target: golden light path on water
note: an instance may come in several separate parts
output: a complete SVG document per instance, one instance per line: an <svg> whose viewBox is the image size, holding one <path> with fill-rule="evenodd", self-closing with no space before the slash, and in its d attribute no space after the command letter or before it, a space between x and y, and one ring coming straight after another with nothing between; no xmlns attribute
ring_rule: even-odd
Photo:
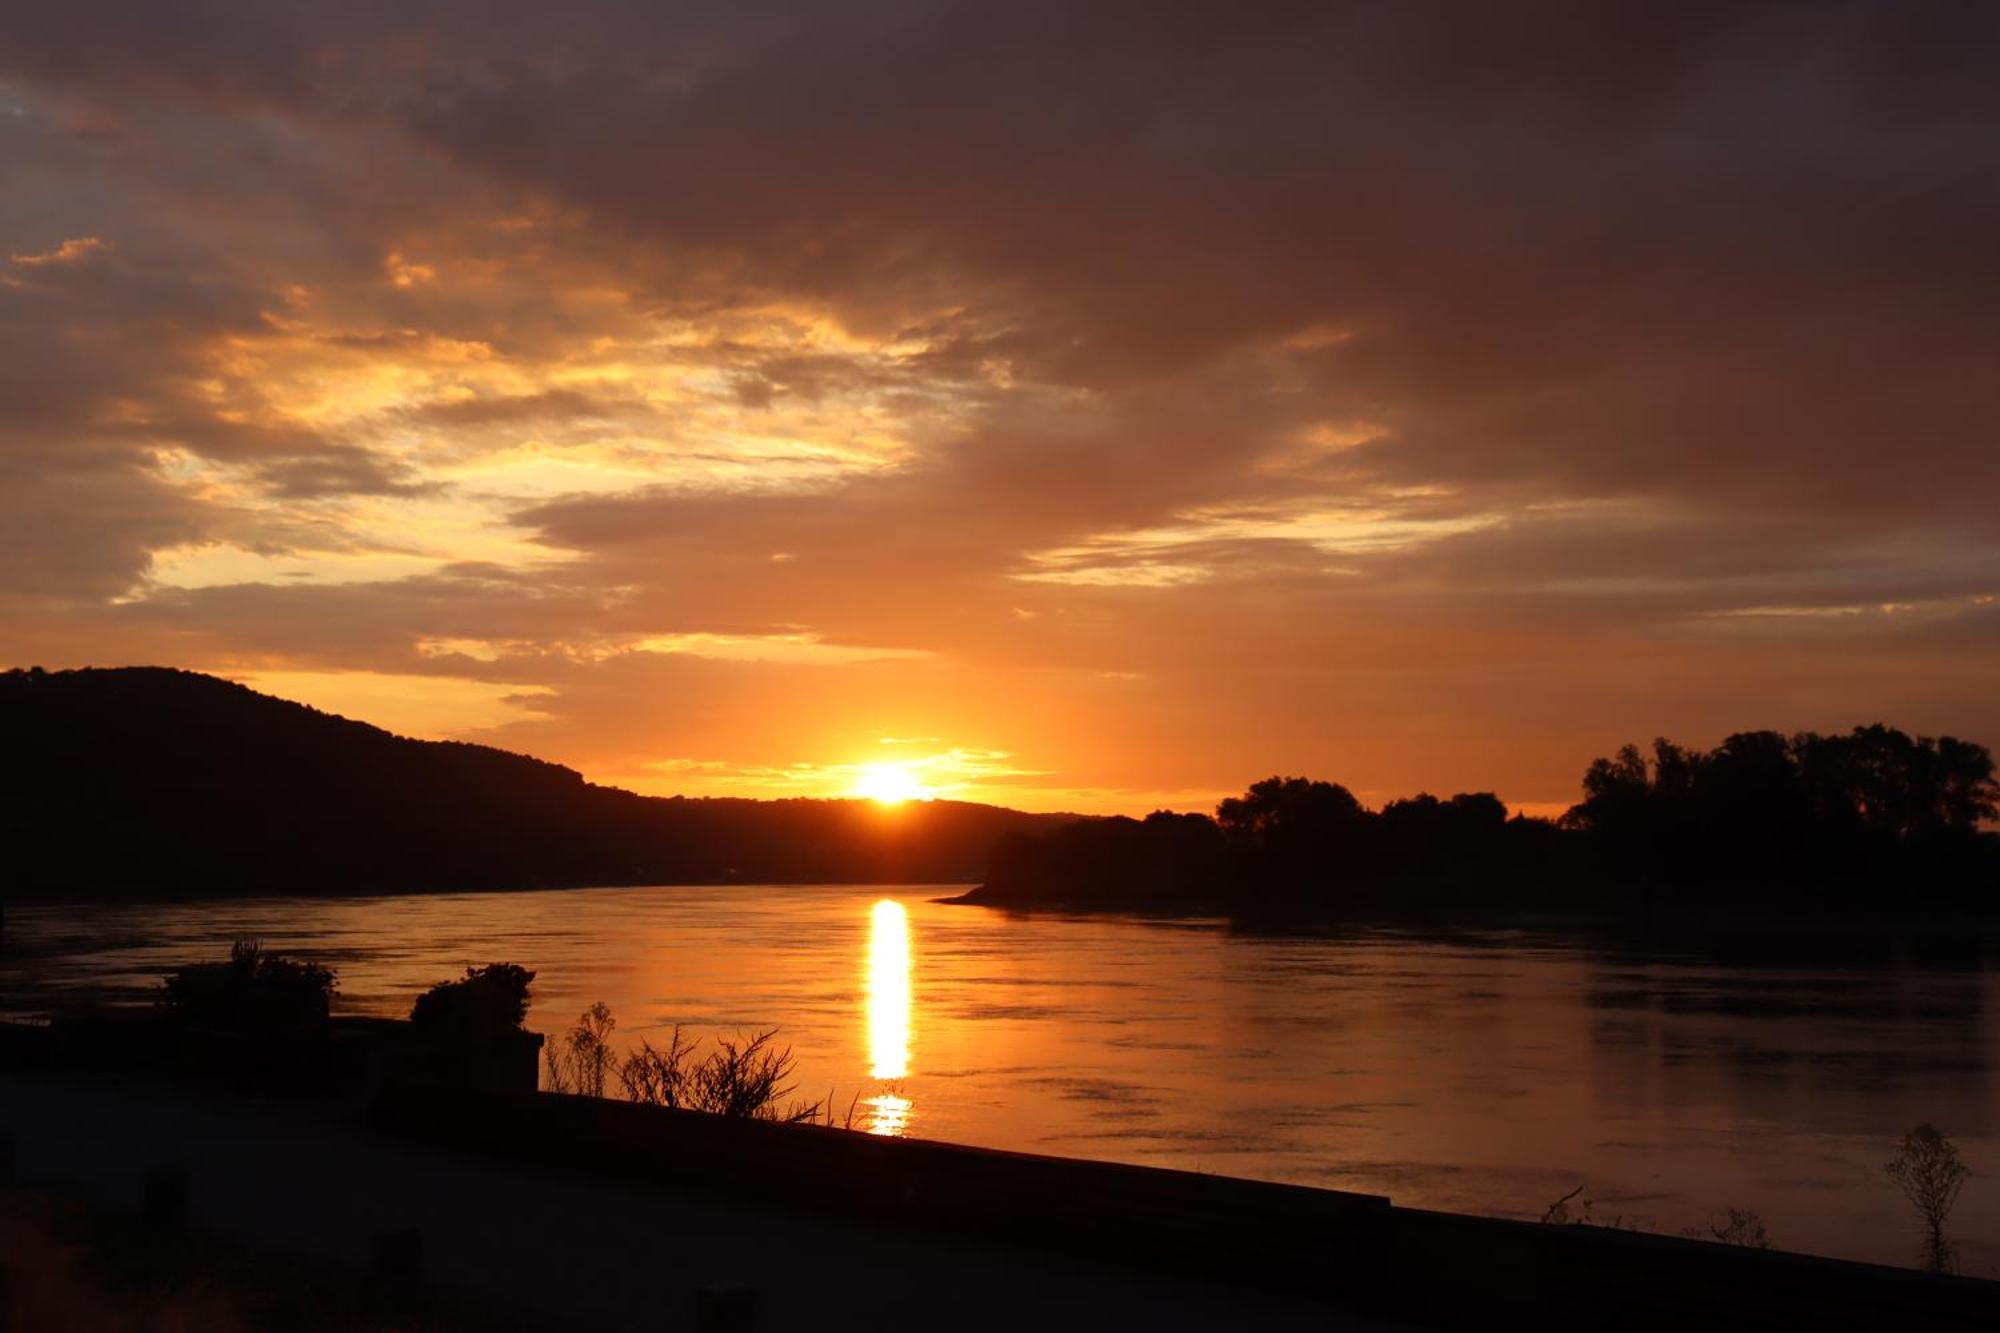
<svg viewBox="0 0 2000 1333"><path fill-rule="evenodd" d="M866 987L870 1074L878 1080L899 1080L907 1076L910 1056L911 1012L910 948L908 914L901 903L883 898L874 904L871 911ZM870 1112L869 1132L884 1135L899 1135L908 1123L912 1103L894 1086L863 1100Z"/></svg>

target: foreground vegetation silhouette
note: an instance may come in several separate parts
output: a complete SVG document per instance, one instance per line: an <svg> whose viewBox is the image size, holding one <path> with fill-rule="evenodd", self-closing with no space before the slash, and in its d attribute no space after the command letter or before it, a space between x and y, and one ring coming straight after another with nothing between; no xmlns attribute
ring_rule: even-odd
<svg viewBox="0 0 2000 1333"><path fill-rule="evenodd" d="M226 961L188 964L163 978L157 998L160 1011L170 1022L251 1036L282 1037L318 1034L326 1029L337 984L336 972L319 964L269 954L257 940L238 939Z"/></svg>
<svg viewBox="0 0 2000 1333"><path fill-rule="evenodd" d="M630 1053L619 1058L609 1041L617 1022L602 1001L585 1010L571 1030L544 1046L545 1084L552 1093L604 1097L614 1077L625 1099L644 1105L791 1124L834 1123L829 1101L790 1101L795 1060L791 1048L776 1046L777 1029L735 1039L718 1036L708 1054L697 1057L699 1043L675 1025L665 1046L656 1048L642 1037Z"/></svg>
<svg viewBox="0 0 2000 1333"><path fill-rule="evenodd" d="M501 1041L524 1029L534 972L513 963L501 962L467 968L462 978L437 984L416 999L409 1018L413 1029L424 1039L441 1044L479 1046Z"/></svg>
<svg viewBox="0 0 2000 1333"><path fill-rule="evenodd" d="M2000 838L1984 829L2000 798L1988 749L1950 737L1932 739L1873 724L1843 735L1742 733L1705 752L1656 740L1650 755L1631 745L1588 766L1581 800L1557 821L1513 816L1494 794L1420 795L1371 810L1339 783L1272 776L1219 805L1213 817L1161 811L1144 818L1083 821L1042 834L1007 834L994 849L985 883L964 900L1005 905L1207 909L1245 913L1416 906L1459 909L1783 911L1816 910L1991 912L2000 886Z"/></svg>
<svg viewBox="0 0 2000 1333"><path fill-rule="evenodd" d="M1962 1162L1957 1148L1945 1134L1930 1124L1921 1124L1905 1135L1897 1155L1883 1167L1915 1211L1922 1228L1921 1266L1931 1272L1957 1272L1956 1248L1946 1237L1945 1227L1970 1170Z"/></svg>
<svg viewBox="0 0 2000 1333"><path fill-rule="evenodd" d="M1897 1154L1882 1169L1914 1210L1922 1231L1918 1267L1929 1272L1946 1274L1959 1272L1957 1249L1944 1230L1964 1184L1972 1175L1950 1137L1926 1122L1903 1135ZM1698 1226L1681 1229L1681 1237L1755 1249L1771 1249L1771 1240L1763 1217L1753 1209L1730 1207ZM1581 1197L1585 1186L1579 1185L1548 1205L1538 1220L1545 1225L1596 1226L1617 1230L1638 1229L1621 1215L1606 1222L1593 1217L1593 1200Z"/></svg>
<svg viewBox="0 0 2000 1333"><path fill-rule="evenodd" d="M853 1125L854 1104L841 1122L828 1100L793 1100L796 1060L791 1047L778 1045L776 1028L741 1037L715 1036L706 1051L677 1024L662 1048L642 1038L624 1055L611 1042L618 1023L607 1005L597 1001L566 1031L541 1042L542 1084L552 1092L598 1097L613 1095L644 1105L790 1124ZM239 939L226 961L189 963L164 976L156 996L157 1015L174 1030L199 1029L272 1043L325 1038L338 974L319 964L269 953L257 940ZM463 976L435 984L416 998L408 1017L408 1076L473 1087L490 1081L490 1069L540 1040L525 1028L536 972L509 961L465 968ZM324 1042L307 1058L326 1058Z"/></svg>

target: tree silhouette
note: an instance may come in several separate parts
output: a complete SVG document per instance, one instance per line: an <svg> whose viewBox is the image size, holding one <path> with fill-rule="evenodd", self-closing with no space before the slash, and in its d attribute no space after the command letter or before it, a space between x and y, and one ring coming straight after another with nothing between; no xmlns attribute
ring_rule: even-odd
<svg viewBox="0 0 2000 1333"><path fill-rule="evenodd" d="M1269 777L1219 804L1214 818L1158 812L1145 820L1086 820L1046 835L1011 835L996 845L976 901L1022 904L1196 906L1275 914L1321 911L1491 910L1769 912L1994 911L2000 900L2000 837L1983 829L2000 806L1993 758L1984 746L1950 737L1917 737L1876 723L1833 736L1755 731L1733 734L1714 750L1689 749L1664 738L1592 761L1582 777L1583 798L1558 823L1515 816L1494 793L1421 794L1369 810L1344 785L1298 777Z"/></svg>
<svg viewBox="0 0 2000 1333"><path fill-rule="evenodd" d="M1941 1131L1928 1124L1921 1124L1904 1135L1899 1154L1883 1167L1917 1213L1924 1232L1922 1263L1930 1272L1950 1272L1956 1269L1955 1247L1946 1239L1944 1227L1969 1171L1961 1162L1957 1148Z"/></svg>
<svg viewBox="0 0 2000 1333"><path fill-rule="evenodd" d="M1367 825L1367 812L1347 788L1336 783L1274 776L1251 785L1243 797L1226 799L1217 807L1216 821L1226 836L1248 856L1260 877L1287 884L1325 874L1345 853L1359 854Z"/></svg>
<svg viewBox="0 0 2000 1333"><path fill-rule="evenodd" d="M1565 828L1584 834L1601 868L1628 877L1690 886L1711 883L1800 885L1817 881L1860 886L1877 895L1898 881L1918 882L1926 892L1990 891L1995 860L1992 843L1980 830L1997 809L1993 759L1985 747L1951 737L1918 737L1875 723L1842 735L1738 733L1710 752L1688 751L1663 739L1655 742L1650 757L1628 744L1614 758L1594 760L1584 776L1584 799L1563 817Z"/></svg>

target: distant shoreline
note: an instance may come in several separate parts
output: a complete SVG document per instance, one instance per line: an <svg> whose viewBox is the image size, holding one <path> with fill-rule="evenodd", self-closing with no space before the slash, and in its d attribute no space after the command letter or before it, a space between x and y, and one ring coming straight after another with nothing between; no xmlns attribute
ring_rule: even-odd
<svg viewBox="0 0 2000 1333"><path fill-rule="evenodd" d="M1113 900L1085 897L1023 901L976 887L965 893L930 900L944 905L983 908L1021 916L1114 918L1135 921L1215 922L1228 931L1264 935L1310 935L1350 930L1408 932L1446 938L1508 932L1583 942L1664 960L1675 956L1745 963L1797 961L1802 964L1850 963L1861 967L1903 962L1921 966L2000 968L2000 913L1945 910L1899 913L1865 910L1794 916L1771 910L1617 909L1408 906L1398 910L1376 898L1335 905L1322 899L1262 904L1261 910L1234 909L1217 901Z"/></svg>
<svg viewBox="0 0 2000 1333"><path fill-rule="evenodd" d="M749 891L765 888L856 888L937 889L977 887L972 880L811 879L720 880L706 879L670 880L597 881L556 884L510 884L445 888L375 888L291 890L235 889L211 892L110 889L8 891L0 894L0 908L102 905L173 905L264 900L337 901L376 898L425 898L480 894L518 894L628 889L687 889L710 888ZM939 902L959 902L965 895L930 899Z"/></svg>
<svg viewBox="0 0 2000 1333"><path fill-rule="evenodd" d="M1807 904L1780 900L1745 908L1725 905L1713 885L1690 886L1686 899L1669 887L1653 887L1642 904L1626 898L1605 907L1573 902L1473 905L1449 896L1431 898L1403 883L1389 882L1263 895L1219 889L1213 897L1121 896L1080 893L1023 894L979 883L962 893L931 900L946 905L983 907L1027 914L1202 917L1239 921L1297 921L1304 924L1451 922L1471 924L1546 923L1627 924L1649 922L1799 929L1899 924L2000 927L2000 904L1984 911L1962 901L1927 904L1903 911L1875 905L1816 905L1810 910L1786 910Z"/></svg>

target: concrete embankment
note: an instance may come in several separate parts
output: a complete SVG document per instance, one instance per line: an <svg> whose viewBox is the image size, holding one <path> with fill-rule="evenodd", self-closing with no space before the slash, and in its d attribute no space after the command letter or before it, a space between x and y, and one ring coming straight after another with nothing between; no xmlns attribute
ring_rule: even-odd
<svg viewBox="0 0 2000 1333"><path fill-rule="evenodd" d="M1489 1327L1535 1321L1618 1328L1991 1329L2000 1325L2000 1284L1590 1228L1541 1226L1396 1208L1376 1197L1201 1175L755 1123L578 1098L409 1087L387 1090L364 1111L194 1095L132 1080L0 1072L0 1129L12 1131L23 1180L67 1185L112 1206L137 1207L143 1173L164 1163L187 1166L191 1225L276 1252L361 1267L378 1233L420 1230L426 1279L443 1296L568 1328L694 1328L697 1289L754 1291L756 1328L1068 1328L1225 1329Z"/></svg>

